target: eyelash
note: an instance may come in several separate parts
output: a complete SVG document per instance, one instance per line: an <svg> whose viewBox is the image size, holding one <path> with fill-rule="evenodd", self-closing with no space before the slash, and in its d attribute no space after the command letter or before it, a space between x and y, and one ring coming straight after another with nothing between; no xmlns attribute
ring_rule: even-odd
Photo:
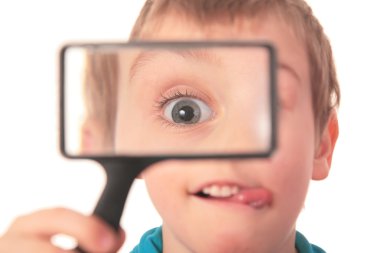
<svg viewBox="0 0 380 253"><path fill-rule="evenodd" d="M200 99L198 96L191 92L186 89L184 93L182 91L178 90L173 91L171 94L166 95L162 93L161 92L160 97L156 102L156 108L160 110L161 109L168 103L173 100L180 98L187 97L193 98Z"/></svg>

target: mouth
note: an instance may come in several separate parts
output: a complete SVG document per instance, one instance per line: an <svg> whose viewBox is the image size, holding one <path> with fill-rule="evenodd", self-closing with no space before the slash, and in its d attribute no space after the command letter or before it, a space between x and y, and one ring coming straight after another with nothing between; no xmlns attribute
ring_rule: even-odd
<svg viewBox="0 0 380 253"><path fill-rule="evenodd" d="M233 203L238 204L247 205L251 207L256 209L260 209L271 205L272 201L272 193L268 190L262 187L242 187L238 185L234 184L212 184L202 188L193 195L200 198L206 200L220 201Z"/></svg>

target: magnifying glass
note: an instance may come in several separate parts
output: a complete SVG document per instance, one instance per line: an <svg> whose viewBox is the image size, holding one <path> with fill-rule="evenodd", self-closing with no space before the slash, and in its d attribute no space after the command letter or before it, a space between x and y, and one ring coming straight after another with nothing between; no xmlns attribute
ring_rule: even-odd
<svg viewBox="0 0 380 253"><path fill-rule="evenodd" d="M225 159L268 158L276 148L276 131L277 127L276 110L277 106L276 83L276 56L274 47L269 43L258 41L194 41L192 42L143 42L88 44L70 44L63 47L60 53L60 146L62 154L69 159L90 159L99 162L105 169L107 176L107 184L93 213L117 230L128 193L134 179L145 169L155 163L170 159Z"/></svg>

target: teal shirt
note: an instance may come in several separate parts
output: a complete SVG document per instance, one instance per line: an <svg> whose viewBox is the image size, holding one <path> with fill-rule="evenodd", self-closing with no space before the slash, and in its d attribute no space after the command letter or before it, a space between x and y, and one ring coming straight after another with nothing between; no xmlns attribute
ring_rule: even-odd
<svg viewBox="0 0 380 253"><path fill-rule="evenodd" d="M145 233L142 237L139 244L130 252L134 253L161 253L163 248L162 237L162 228L158 227L150 230ZM325 253L325 251L315 245L309 243L305 237L301 233L297 232L296 235L296 240L295 245L299 253Z"/></svg>

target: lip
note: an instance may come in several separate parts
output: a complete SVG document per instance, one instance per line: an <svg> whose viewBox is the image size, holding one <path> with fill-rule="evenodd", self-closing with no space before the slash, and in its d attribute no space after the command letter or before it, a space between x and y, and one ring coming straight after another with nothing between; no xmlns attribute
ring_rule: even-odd
<svg viewBox="0 0 380 253"><path fill-rule="evenodd" d="M258 184L253 184L249 185L247 184L230 181L214 181L212 182L208 182L198 187L194 188L195 189L188 194L200 200L208 203L229 205L237 206L235 205L243 206L255 209L262 209L266 207L271 207L273 199L272 192L268 189ZM202 196L199 194L204 188L209 187L214 185L221 186L236 186L239 188L239 192L229 197L216 197Z"/></svg>

